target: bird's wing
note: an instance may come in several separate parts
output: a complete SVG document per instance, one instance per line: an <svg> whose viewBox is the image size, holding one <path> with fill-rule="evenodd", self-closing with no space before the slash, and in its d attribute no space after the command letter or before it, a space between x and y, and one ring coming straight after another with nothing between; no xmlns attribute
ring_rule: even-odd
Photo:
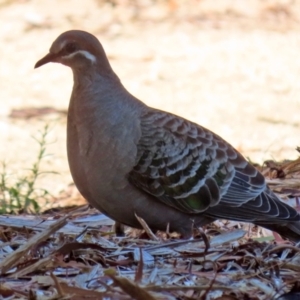
<svg viewBox="0 0 300 300"><path fill-rule="evenodd" d="M265 213L275 216L288 217L289 212L285 204L281 205L271 197L259 197L266 189L265 178L251 165L230 145L221 138L210 131L196 124L174 115L157 110L150 110L141 117L141 130L142 134L137 146L138 152L136 164L129 174L129 179L134 185L155 197L166 204L188 213L197 213L212 210L212 215L216 213L219 217L230 218L230 214L235 215L245 214L245 219L250 211L253 216L260 216ZM225 207L224 215L219 207ZM240 213L238 208L242 208Z"/></svg>

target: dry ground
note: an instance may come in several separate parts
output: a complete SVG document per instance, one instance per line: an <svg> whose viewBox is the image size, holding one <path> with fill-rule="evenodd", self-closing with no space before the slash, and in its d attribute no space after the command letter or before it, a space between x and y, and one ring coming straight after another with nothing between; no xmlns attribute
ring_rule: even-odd
<svg viewBox="0 0 300 300"><path fill-rule="evenodd" d="M1 95L0 118L0 159L8 162L10 174L29 168L36 157L38 146L31 137L44 127L45 123L50 122L51 128L47 152L53 154L44 161L43 170L56 170L60 175L47 175L39 184L56 195L71 182L65 153L65 132L66 118L64 114L55 113L29 118L10 118L13 109L50 107L66 111L72 84L71 71L63 66L51 64L37 70L33 69L35 62L46 54L53 40L63 31L76 28L89 31L97 36L105 47L113 67L129 91L150 105L181 115L211 129L226 139L253 161L262 162L267 159L292 159L298 156L295 147L299 145L300 75L300 1L268 1L250 0L246 1L220 0L187 1L171 0L167 1L141 0L137 1L63 0L34 0L4 1L0 2L0 91Z"/></svg>

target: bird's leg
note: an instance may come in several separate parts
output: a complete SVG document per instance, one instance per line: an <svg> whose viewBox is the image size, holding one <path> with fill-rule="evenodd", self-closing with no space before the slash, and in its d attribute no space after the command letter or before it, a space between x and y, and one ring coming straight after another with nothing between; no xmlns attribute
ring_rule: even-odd
<svg viewBox="0 0 300 300"><path fill-rule="evenodd" d="M113 228L115 233L117 237L124 237L125 235L124 229L124 225L116 221Z"/></svg>

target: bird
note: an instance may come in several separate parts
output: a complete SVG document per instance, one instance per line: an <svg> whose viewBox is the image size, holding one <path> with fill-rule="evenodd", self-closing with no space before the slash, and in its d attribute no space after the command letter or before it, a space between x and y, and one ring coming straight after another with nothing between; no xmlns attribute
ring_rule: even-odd
<svg viewBox="0 0 300 300"><path fill-rule="evenodd" d="M70 171L75 184L79 191L90 204L115 221L134 228L142 228L136 216L141 217L153 231L164 231L177 232L184 239L192 238L194 229L208 224L218 219L224 219L252 223L276 232L283 237L295 242L300 241L300 215L294 208L285 203L267 186L264 176L252 165L232 146L219 136L208 129L177 115L148 106L130 93L123 85L111 66L101 43L94 35L82 30L69 30L58 36L50 48L49 52L35 64L35 69L50 62L62 64L71 68L73 75L73 88L69 104L67 122L67 154Z"/></svg>

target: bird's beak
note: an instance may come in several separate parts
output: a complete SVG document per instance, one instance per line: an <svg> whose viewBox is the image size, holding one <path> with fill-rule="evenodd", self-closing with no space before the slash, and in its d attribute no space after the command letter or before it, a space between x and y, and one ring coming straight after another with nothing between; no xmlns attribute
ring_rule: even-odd
<svg viewBox="0 0 300 300"><path fill-rule="evenodd" d="M35 68L37 68L50 62L56 62L56 60L58 56L58 54L52 53L51 52L49 53L41 59L38 61L36 63L34 67Z"/></svg>

